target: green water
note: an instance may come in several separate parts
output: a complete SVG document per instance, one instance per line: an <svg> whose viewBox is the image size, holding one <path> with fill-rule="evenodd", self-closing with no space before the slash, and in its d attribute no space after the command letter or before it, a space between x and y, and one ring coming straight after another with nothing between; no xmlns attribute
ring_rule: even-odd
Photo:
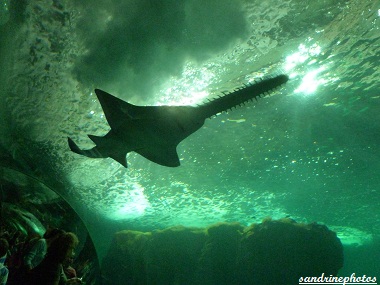
<svg viewBox="0 0 380 285"><path fill-rule="evenodd" d="M1 88L1 141L2 149L22 165L25 171L47 184L65 198L82 217L100 248L110 240L104 234L108 229L123 228L142 230L160 229L179 224L202 227L221 221L238 221L245 226L269 216L275 218L290 217L300 222L319 222L336 231L345 245L369 246L379 241L380 207L380 94L378 90L380 29L380 2L375 0L326 1L199 1L80 1L35 1L30 3L14 1L0 2L0 26ZM181 166L175 169L159 166L134 153L128 153L128 170L110 159L89 159L69 152L66 137L71 136L83 149L93 146L86 134L103 135L110 129L92 89L101 88L128 102L139 105L196 104L261 77L285 72L291 77L286 86L269 97L206 121L204 127L182 142L178 148Z"/></svg>

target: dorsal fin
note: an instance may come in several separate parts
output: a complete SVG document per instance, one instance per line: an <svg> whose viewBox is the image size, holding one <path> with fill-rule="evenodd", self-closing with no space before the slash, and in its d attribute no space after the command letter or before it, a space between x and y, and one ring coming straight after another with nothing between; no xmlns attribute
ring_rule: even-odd
<svg viewBox="0 0 380 285"><path fill-rule="evenodd" d="M128 109L132 109L137 107L116 97L106 92L99 89L95 89L95 92L102 107L104 113L106 117L107 121L111 128L117 128L123 120L124 121L128 116Z"/></svg>

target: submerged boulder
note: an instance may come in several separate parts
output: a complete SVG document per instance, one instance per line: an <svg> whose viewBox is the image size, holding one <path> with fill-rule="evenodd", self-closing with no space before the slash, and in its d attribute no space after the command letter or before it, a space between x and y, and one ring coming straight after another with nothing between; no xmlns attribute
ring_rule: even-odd
<svg viewBox="0 0 380 285"><path fill-rule="evenodd" d="M182 284L201 285L216 284L225 285L238 284L262 285L271 284L298 284L299 277L312 276L319 276L323 273L327 276L337 274L339 269L343 266L343 247L336 235L325 226L314 223L310 224L301 224L289 219L275 220L266 220L261 223L245 227L238 223L219 223L203 229L179 226L150 232L143 232L126 230L116 233L111 247L102 265L105 284Z"/></svg>

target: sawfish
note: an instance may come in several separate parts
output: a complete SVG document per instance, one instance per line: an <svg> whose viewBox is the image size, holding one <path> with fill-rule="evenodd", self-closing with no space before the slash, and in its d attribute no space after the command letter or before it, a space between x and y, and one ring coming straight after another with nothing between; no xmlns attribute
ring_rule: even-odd
<svg viewBox="0 0 380 285"><path fill-rule="evenodd" d="M288 81L288 75L280 75L257 81L252 84L242 86L229 93L224 94L197 106L137 106L124 101L100 89L94 89L110 128L109 132L103 136L87 135L97 145L90 149L80 149L72 139L68 137L68 143L72 152L92 158L111 158L127 168L127 153L135 152L149 160L158 164L169 167L176 167L180 165L180 160L176 149L179 143L202 127L206 119L255 99L268 95L274 90Z"/></svg>

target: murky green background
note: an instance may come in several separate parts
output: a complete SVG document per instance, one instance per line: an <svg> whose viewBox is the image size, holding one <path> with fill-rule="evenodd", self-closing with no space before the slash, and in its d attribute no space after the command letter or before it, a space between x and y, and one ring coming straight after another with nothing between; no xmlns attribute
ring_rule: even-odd
<svg viewBox="0 0 380 285"><path fill-rule="evenodd" d="M237 221L247 225L269 216L276 218L288 216L300 222L319 222L336 231L345 245L366 245L379 239L380 211L380 104L379 81L380 5L378 0L270 1L185 0L149 1L46 1L3 1L0 8L0 43L1 149L22 165L29 173L53 188L68 201L83 218L99 247L106 244L114 228L150 230L181 224L187 226L206 226L219 221ZM178 148L181 164L179 168L167 168L153 163L134 153L128 154L129 169L124 168L111 159L90 159L70 152L66 137L71 136L83 149L93 146L85 134L104 135L110 129L92 89L101 88L135 105L197 104L261 77L285 72L291 78L287 85L269 97L206 121L205 126L180 144Z"/></svg>

